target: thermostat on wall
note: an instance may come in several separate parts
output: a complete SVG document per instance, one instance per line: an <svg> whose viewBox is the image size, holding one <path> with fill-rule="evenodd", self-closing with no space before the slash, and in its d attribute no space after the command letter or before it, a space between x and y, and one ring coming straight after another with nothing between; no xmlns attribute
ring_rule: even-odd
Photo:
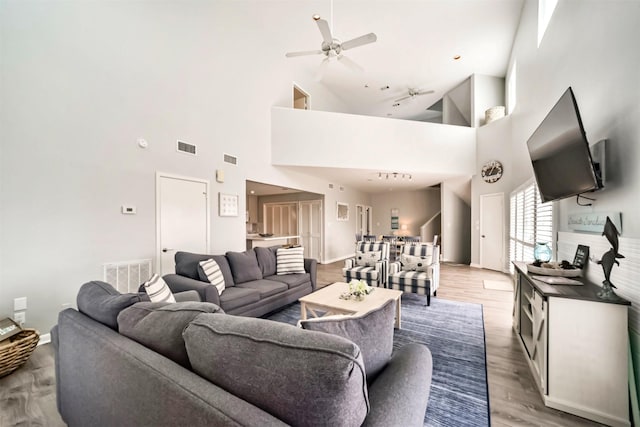
<svg viewBox="0 0 640 427"><path fill-rule="evenodd" d="M121 209L122 214L136 214L136 208L135 206L127 205L123 205L122 204Z"/></svg>

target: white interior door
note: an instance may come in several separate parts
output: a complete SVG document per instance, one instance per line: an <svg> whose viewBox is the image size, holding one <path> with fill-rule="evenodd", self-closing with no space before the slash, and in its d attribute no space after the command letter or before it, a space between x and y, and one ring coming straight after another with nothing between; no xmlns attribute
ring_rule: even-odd
<svg viewBox="0 0 640 427"><path fill-rule="evenodd" d="M174 258L176 251L185 251L197 253L209 253L209 220L208 181L168 175L158 173L156 179L156 211L158 266L157 271L163 275L175 272L175 263Z"/></svg>
<svg viewBox="0 0 640 427"><path fill-rule="evenodd" d="M298 208L297 203L285 203L281 204L275 203L264 203L264 233L271 233L277 236L283 236L298 235Z"/></svg>
<svg viewBox="0 0 640 427"><path fill-rule="evenodd" d="M480 263L482 268L500 271L504 270L504 193L480 195Z"/></svg>
<svg viewBox="0 0 640 427"><path fill-rule="evenodd" d="M310 201L300 202L299 209L299 216L301 243L304 248L304 254L305 258L313 258L320 260L322 244L322 200Z"/></svg>
<svg viewBox="0 0 640 427"><path fill-rule="evenodd" d="M356 205L356 233L363 235L371 234L372 230L372 207L368 206L360 205Z"/></svg>

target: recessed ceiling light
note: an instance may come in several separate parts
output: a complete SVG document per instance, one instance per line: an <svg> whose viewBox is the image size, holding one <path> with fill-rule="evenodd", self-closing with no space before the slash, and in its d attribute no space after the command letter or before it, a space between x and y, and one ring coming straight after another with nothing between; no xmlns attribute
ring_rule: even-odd
<svg viewBox="0 0 640 427"><path fill-rule="evenodd" d="M254 190L250 190L250 194L255 194L255 191Z"/></svg>
<svg viewBox="0 0 640 427"><path fill-rule="evenodd" d="M321 19L320 15L316 14L315 14L311 17L316 21L317 21Z"/></svg>
<svg viewBox="0 0 640 427"><path fill-rule="evenodd" d="M380 88L381 91L388 90L390 87L387 85L383 86Z"/></svg>
<svg viewBox="0 0 640 427"><path fill-rule="evenodd" d="M461 59L461 55L456 55L452 58L455 60L457 60Z"/></svg>
<svg viewBox="0 0 640 427"><path fill-rule="evenodd" d="M369 85L367 84L364 85L365 88L369 88Z"/></svg>

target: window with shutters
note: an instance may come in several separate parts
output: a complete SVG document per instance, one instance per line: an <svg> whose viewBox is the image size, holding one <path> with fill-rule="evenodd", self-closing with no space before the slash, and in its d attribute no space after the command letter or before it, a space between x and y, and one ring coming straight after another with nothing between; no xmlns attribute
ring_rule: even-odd
<svg viewBox="0 0 640 427"><path fill-rule="evenodd" d="M553 206L551 202L543 203L535 182L531 181L512 192L510 198L510 234L509 245L510 261L517 261L532 262L534 258L534 249L536 242L550 243L553 248Z"/></svg>

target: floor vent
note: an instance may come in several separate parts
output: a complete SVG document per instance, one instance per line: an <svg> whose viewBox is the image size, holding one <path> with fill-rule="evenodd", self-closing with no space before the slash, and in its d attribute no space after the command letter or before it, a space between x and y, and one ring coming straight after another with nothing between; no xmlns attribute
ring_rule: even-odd
<svg viewBox="0 0 640 427"><path fill-rule="evenodd" d="M238 157L227 154L224 154L224 162L234 165L237 165L237 158Z"/></svg>
<svg viewBox="0 0 640 427"><path fill-rule="evenodd" d="M177 151L188 154L195 155L196 155L196 146L192 144L177 140Z"/></svg>
<svg viewBox="0 0 640 427"><path fill-rule="evenodd" d="M120 262L103 263L103 281L109 283L121 293L137 293L139 286L150 278L152 274L152 259L145 259L141 260L136 260Z"/></svg>

